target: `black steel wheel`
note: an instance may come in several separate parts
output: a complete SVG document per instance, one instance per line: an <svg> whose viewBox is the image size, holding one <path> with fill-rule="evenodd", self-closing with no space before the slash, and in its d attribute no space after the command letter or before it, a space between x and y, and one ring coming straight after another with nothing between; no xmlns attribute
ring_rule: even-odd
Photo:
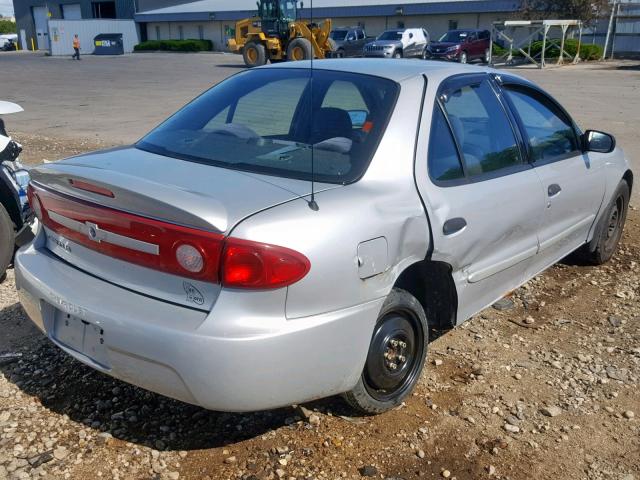
<svg viewBox="0 0 640 480"><path fill-rule="evenodd" d="M420 377L426 355L428 339L427 321L423 308L416 298L405 290L393 289L382 308L373 333L365 365L359 382L351 391L344 394L345 399L353 407L364 414L375 414L384 412L400 404L405 397L412 391Z"/></svg>
<svg viewBox="0 0 640 480"><path fill-rule="evenodd" d="M612 257L616 250L622 235L626 218L630 194L629 185L623 180L619 185L601 221L599 230L599 234L590 244L586 245L588 260L592 263L599 265L607 262Z"/></svg>

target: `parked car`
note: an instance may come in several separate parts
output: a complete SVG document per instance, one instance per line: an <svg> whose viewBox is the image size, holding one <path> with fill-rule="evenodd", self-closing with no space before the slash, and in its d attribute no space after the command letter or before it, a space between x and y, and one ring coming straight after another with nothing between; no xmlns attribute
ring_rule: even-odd
<svg viewBox="0 0 640 480"><path fill-rule="evenodd" d="M420 376L427 351L429 326L444 329L459 324L578 248L592 263L605 263L616 250L624 225L633 178L629 163L611 135L593 130L582 131L558 102L536 85L513 74L481 67L422 62L330 59L314 63L310 90L310 62L270 65L237 74L205 92L134 145L79 156L33 168L29 194L42 225L33 243L16 254L16 283L22 305L35 324L62 350L97 370L164 395L215 410L248 411L272 408L341 393L360 411L378 413L397 406L410 393Z"/></svg>
<svg viewBox="0 0 640 480"><path fill-rule="evenodd" d="M461 63L466 63L475 60L480 60L486 63L490 63L490 32L486 30L451 30L445 34L436 42L432 42L428 48L428 54L430 58L457 61Z"/></svg>
<svg viewBox="0 0 640 480"><path fill-rule="evenodd" d="M401 29L387 30L373 41L366 44L363 52L365 57L404 58L416 57L425 59L428 55L426 50L429 43L429 35L426 30L419 28L407 28Z"/></svg>
<svg viewBox="0 0 640 480"><path fill-rule="evenodd" d="M17 50L17 44L18 38L17 34L4 34L0 36L0 51L13 51Z"/></svg>
<svg viewBox="0 0 640 480"><path fill-rule="evenodd" d="M366 33L364 29L360 27L350 27L348 28L338 28L331 31L330 38L334 41L335 45L334 57L340 58L349 57L362 57L364 45L372 39L366 36Z"/></svg>
<svg viewBox="0 0 640 480"><path fill-rule="evenodd" d="M4 120L0 117L0 282L5 278L6 269L12 261L16 247L28 243L33 237L31 230L31 224L32 214L27 199L27 188L29 181L29 174L25 167L21 164L18 158L22 150L21 145L11 138L6 129ZM13 102L0 101L0 116L22 112L23 108Z"/></svg>

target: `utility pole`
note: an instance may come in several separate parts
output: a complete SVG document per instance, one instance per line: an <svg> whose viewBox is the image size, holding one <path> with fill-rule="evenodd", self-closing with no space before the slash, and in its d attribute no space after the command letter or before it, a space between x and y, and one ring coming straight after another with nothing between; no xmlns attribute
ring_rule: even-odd
<svg viewBox="0 0 640 480"><path fill-rule="evenodd" d="M607 50L609 42L610 37L612 32L613 25L613 21L615 14L616 10L617 2L614 0L611 9L611 13L608 26L603 52L601 59L602 60L606 59Z"/></svg>

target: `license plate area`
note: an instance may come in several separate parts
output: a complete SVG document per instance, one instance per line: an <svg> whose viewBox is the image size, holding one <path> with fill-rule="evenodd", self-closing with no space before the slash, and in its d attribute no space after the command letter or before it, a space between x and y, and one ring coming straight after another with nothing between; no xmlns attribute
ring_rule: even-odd
<svg viewBox="0 0 640 480"><path fill-rule="evenodd" d="M107 352L105 345L104 330L99 326L95 325L80 318L56 309L54 319L53 338L58 342L64 346L87 357L104 368L110 368Z"/></svg>

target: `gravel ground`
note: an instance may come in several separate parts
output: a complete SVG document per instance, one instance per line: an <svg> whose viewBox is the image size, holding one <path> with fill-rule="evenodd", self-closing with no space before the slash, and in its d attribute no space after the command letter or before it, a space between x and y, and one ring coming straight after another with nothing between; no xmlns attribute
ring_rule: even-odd
<svg viewBox="0 0 640 480"><path fill-rule="evenodd" d="M357 417L337 398L302 406L249 414L233 414L210 412L133 387L91 370L58 350L33 327L18 304L12 269L0 289L0 478L220 479L328 479L374 477L387 479L442 478L639 480L640 474L640 212L632 206L620 251L609 264L597 268L566 260L517 290L501 309L492 308L431 342L427 368L415 393L397 410L375 417ZM95 141L61 141L32 134L15 134L27 146L23 160L35 163L109 145Z"/></svg>

